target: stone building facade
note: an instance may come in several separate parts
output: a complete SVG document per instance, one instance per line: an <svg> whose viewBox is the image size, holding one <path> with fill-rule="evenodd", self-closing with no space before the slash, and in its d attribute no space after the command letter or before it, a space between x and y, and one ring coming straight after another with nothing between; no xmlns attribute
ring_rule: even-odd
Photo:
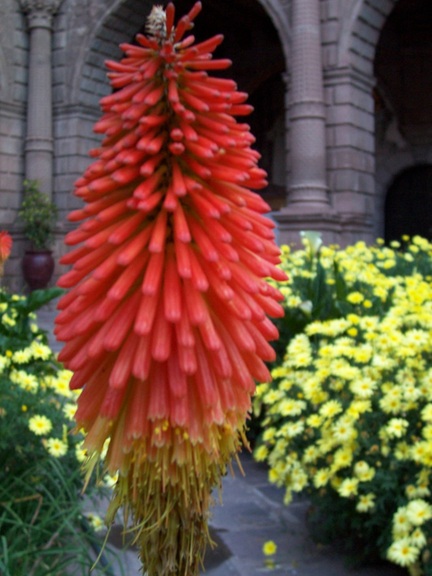
<svg viewBox="0 0 432 576"><path fill-rule="evenodd" d="M432 10L430 0L203 0L203 11L197 18L194 33L199 39L221 32L226 36L218 55L234 60L229 73L248 94L255 110L249 120L271 182L264 195L273 207L281 242L297 240L300 229L321 230L326 241L346 244L359 239L371 241L377 236L395 237L404 232L432 235L432 105ZM129 42L141 31L152 5L165 3L159 0L1 0L0 13L0 228L11 231L15 240L13 257L8 266L7 282L16 289L23 288L18 263L26 244L17 217L24 178L39 180L42 190L54 198L60 213L55 251L57 257L63 251L62 238L67 229L66 213L80 204L72 193L74 182L89 163L88 150L99 143L91 127L100 116L99 99L110 91L103 61L121 58L120 43ZM195 0L174 0L178 16L190 9Z"/></svg>

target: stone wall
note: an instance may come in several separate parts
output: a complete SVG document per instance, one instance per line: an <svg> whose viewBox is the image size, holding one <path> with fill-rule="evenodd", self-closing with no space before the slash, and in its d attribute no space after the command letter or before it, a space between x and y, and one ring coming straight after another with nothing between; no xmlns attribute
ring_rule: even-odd
<svg viewBox="0 0 432 576"><path fill-rule="evenodd" d="M24 147L26 99L28 43L25 20L19 9L16 0L3 0L0 4L0 229L6 229L12 232L17 241L14 246L10 261L7 266L8 282L14 286L18 286L20 277L19 268L19 260L22 247L22 240L16 222L16 213L19 205L21 185L24 175L23 155Z"/></svg>
<svg viewBox="0 0 432 576"><path fill-rule="evenodd" d="M292 65L295 60L293 20L294 3L306 0L248 0L261 4L275 28L286 63L283 77L286 89L285 100L276 116L285 128L285 143L280 129L269 132L277 137L276 184L286 188L286 201L276 218L280 224L280 241L295 241L301 229L313 228L322 230L327 241L346 244L361 238L370 241L383 233L383 206L387 187L399 170L415 163L419 156L431 162L430 146L423 144L423 148L402 147L376 138L374 91L374 60L381 31L398 0L308 0L310 7L319 6L319 38L318 67L322 74L325 172L323 178L323 200L325 208L295 199L295 190L307 186L307 174L300 177L295 162L309 162L310 174L317 168L314 162L301 157L292 128L294 78ZM52 33L53 171L53 196L59 208L60 215L55 252L58 257L64 249L61 239L69 227L65 215L80 203L72 194L74 181L89 164L88 150L98 145L99 137L93 133L93 125L100 116L99 99L110 91L103 61L121 57L119 43L130 41L143 24L152 4L152 0L62 0L53 21ZM25 245L15 216L21 199L22 181L26 174L25 152L29 38L25 16L20 9L20 2L31 3L35 0L1 0L0 10L0 227L10 229L16 240L12 261L8 265L8 282L18 288L22 287L19 269L19 256ZM297 110L304 107L300 97L296 102ZM319 123L315 122L310 139L316 145L313 131ZM239 9L239 26L242 13Z"/></svg>

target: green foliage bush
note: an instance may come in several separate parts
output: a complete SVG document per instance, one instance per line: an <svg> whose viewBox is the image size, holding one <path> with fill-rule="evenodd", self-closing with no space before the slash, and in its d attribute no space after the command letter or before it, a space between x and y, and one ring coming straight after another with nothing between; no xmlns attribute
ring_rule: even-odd
<svg viewBox="0 0 432 576"><path fill-rule="evenodd" d="M316 535L323 541L343 538L348 552L363 551L363 561L381 557L408 568L411 575L432 576L432 496L429 488L432 464L432 245L423 238L415 237L387 247L381 242L371 248L360 242L343 250L336 247L319 247L319 239L307 234L304 239L305 249L292 252L284 246L282 264L290 277L289 283L278 286L285 296L286 316L280 327L285 348L279 349L279 359L272 371L273 383L258 385L255 409L263 412L261 441L255 451L255 459L268 461L270 481L286 488L286 503L290 502L293 492L306 492L311 499L312 523L317 529Z"/></svg>
<svg viewBox="0 0 432 576"><path fill-rule="evenodd" d="M54 238L54 229L58 211L54 202L52 202L48 195L40 191L38 182L34 180L24 180L24 197L18 214L24 225L24 233L34 249L39 250L47 250L52 243Z"/></svg>
<svg viewBox="0 0 432 576"><path fill-rule="evenodd" d="M80 463L85 457L80 436L71 433L75 408L74 395L67 386L71 375L57 361L47 342L46 334L37 327L35 311L60 293L57 289L43 291L35 291L29 297L14 295L0 289L0 555L0 573L4 576L50 576L68 574L87 575L95 559L94 546L100 546L100 540L82 511L82 494L83 480L80 470ZM92 483L87 492L88 498L103 496L103 486Z"/></svg>

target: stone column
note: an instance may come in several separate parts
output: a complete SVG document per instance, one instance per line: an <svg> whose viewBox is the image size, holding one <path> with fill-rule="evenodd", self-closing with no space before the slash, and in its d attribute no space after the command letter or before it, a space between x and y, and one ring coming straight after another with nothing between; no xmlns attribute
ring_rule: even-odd
<svg viewBox="0 0 432 576"><path fill-rule="evenodd" d="M25 178L39 181L41 190L51 196L53 189L53 148L52 101L52 65L51 52L53 19L62 0L19 0L23 11L27 16L29 32L28 90L27 107L27 131L25 143Z"/></svg>
<svg viewBox="0 0 432 576"><path fill-rule="evenodd" d="M292 28L291 65L289 101L291 173L288 198L288 210L315 212L324 209L329 209L329 199L326 178L325 102L324 97L320 29L320 0L292 0Z"/></svg>

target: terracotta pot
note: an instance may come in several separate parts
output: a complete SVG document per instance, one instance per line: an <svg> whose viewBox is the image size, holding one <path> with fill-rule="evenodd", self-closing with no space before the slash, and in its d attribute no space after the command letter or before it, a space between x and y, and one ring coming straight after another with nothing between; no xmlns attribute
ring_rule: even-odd
<svg viewBox="0 0 432 576"><path fill-rule="evenodd" d="M22 262L22 268L25 281L31 290L41 289L46 288L53 274L55 264L54 259L50 250L29 250L25 252Z"/></svg>

